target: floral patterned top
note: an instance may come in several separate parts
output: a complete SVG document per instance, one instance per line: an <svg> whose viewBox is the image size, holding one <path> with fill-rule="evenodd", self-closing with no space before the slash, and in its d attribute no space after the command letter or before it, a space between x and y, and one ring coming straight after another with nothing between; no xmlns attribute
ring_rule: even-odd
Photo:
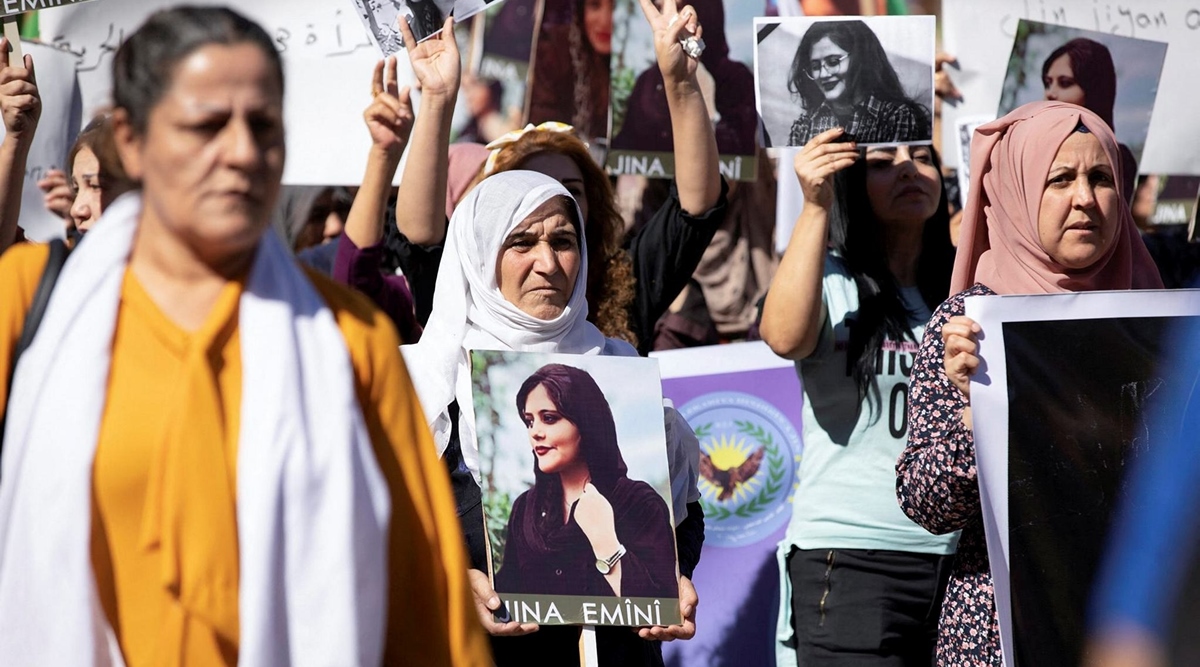
<svg viewBox="0 0 1200 667"><path fill-rule="evenodd" d="M927 327L909 382L909 442L897 465L897 497L904 512L915 522L936 534L963 530L941 613L936 654L937 667L1001 666L999 629L981 512L973 435L961 421L961 412L968 402L947 377L943 368L944 346L940 332L950 317L965 314L965 297L996 294L980 283L947 299L934 313Z"/></svg>

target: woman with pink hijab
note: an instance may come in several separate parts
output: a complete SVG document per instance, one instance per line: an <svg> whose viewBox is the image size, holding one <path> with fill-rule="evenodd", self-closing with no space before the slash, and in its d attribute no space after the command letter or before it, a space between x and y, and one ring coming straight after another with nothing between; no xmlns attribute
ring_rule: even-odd
<svg viewBox="0 0 1200 667"><path fill-rule="evenodd" d="M897 464L897 495L903 511L917 523L936 534L963 530L941 614L936 662L939 667L1001 665L1002 656L977 483L969 390L970 377L981 362L976 354L979 325L963 315L967 296L1162 288L1161 278L1142 242L1119 186L1122 181L1120 150L1111 129L1099 116L1081 107L1057 102L1034 102L977 129L972 144L970 198L967 203L951 287L952 296L936 310L926 330L910 379L908 446Z"/></svg>

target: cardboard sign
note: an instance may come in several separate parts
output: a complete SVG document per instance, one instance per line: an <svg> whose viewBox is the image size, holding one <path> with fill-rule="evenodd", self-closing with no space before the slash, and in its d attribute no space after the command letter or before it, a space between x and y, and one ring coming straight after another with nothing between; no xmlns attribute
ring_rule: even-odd
<svg viewBox="0 0 1200 667"><path fill-rule="evenodd" d="M473 408L480 456L480 471L492 583L512 619L520 623L635 626L681 623L671 487L661 388L657 362L643 358L472 351ZM621 575L616 582L605 576L619 565Z"/></svg>
<svg viewBox="0 0 1200 667"><path fill-rule="evenodd" d="M283 180L288 185L353 185L361 182L370 142L361 114L371 100L371 75L380 54L372 37L359 21L352 3L323 0L261 0L239 6L238 10L265 28L283 57L286 78L285 113L288 155ZM42 38L59 48L74 54L83 101L83 118L89 118L98 109L111 104L111 71L113 54L125 36L137 29L152 12L177 5L174 0L108 0L72 6L39 15ZM414 81L406 58L400 58L400 86L409 85ZM210 0L196 0L195 5L222 5L227 3Z"/></svg>
<svg viewBox="0 0 1200 667"><path fill-rule="evenodd" d="M1151 399L1191 392L1190 382L1182 385L1171 371L1172 349L1168 336L1175 323L1200 316L1200 290L1140 290L1027 296L973 297L966 299L966 315L980 323L979 356L983 363L971 381L971 402L981 504L1000 627L1005 664L1079 664L1086 637L1088 608L1093 582L1117 501L1126 493L1124 471L1158 441L1146 416Z"/></svg>
<svg viewBox="0 0 1200 667"><path fill-rule="evenodd" d="M957 105L943 104L943 145L952 147L959 114L992 114L998 108L1012 45L1021 19L1168 43L1152 117L1139 167L1140 173L1200 175L1200 153L1192 148L1200 143L1200 125L1193 116L1196 105L1195 66L1200 60L1200 39L1195 38L1200 27L1200 3L1193 0L1126 0L1122 2L1100 2L1089 0L943 0L942 23L943 49L958 58L958 67L947 70L964 99ZM958 167L958 156L951 150L944 150L943 157L949 167Z"/></svg>
<svg viewBox="0 0 1200 667"><path fill-rule="evenodd" d="M69 174L70 166L64 163L80 127L78 91L75 84L75 60L72 55L42 44L26 41L23 45L26 52L33 57L42 104L42 111L26 165L19 224L29 239L40 242L63 237L65 232L65 221L45 208L44 195L36 183L56 168ZM4 136L4 128L0 124L0 137Z"/></svg>

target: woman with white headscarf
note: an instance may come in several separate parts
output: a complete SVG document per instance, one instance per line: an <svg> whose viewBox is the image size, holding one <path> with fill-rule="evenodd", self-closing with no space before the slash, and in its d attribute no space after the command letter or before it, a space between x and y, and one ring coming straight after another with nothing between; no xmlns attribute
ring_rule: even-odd
<svg viewBox="0 0 1200 667"><path fill-rule="evenodd" d="M540 173L516 170L490 176L468 194L456 210L451 221L439 271L433 310L421 342L402 348L439 450L449 468L472 562L471 579L481 622L491 632L498 665L521 661L532 655L555 655L566 661L578 660L578 627L546 627L530 638L515 639L538 629L535 624L497 623L491 614L501 606L487 579L477 449L472 411L458 409L472 401L469 350L483 349L537 352L637 356L629 343L605 337L587 318L586 286L587 257L580 212L569 192L557 181ZM636 635L625 628L600 628L597 633L601 664L660 665L663 661L658 644L637 639L668 640L693 636L696 596L686 576L680 582L683 625L640 629ZM698 445L690 428L673 408L666 411L666 426L676 521L687 515L686 502L697 500ZM684 522L675 529L681 560L698 558L703 522Z"/></svg>

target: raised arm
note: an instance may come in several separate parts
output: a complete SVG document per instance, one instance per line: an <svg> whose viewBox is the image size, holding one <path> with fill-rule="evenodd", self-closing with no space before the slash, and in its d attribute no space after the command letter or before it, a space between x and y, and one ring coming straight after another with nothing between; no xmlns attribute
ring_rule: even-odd
<svg viewBox="0 0 1200 667"><path fill-rule="evenodd" d="M829 212L834 200L833 176L837 171L852 164L859 156L853 143L832 143L844 132L839 127L816 135L794 157L794 168L804 193L804 205L765 300L760 330L762 337L777 355L794 360L806 358L815 350L825 315L825 306L822 296L824 261L828 243Z"/></svg>
<svg viewBox="0 0 1200 667"><path fill-rule="evenodd" d="M700 37L702 33L695 9L688 5L678 11L676 0L664 0L661 13L650 0L639 0L642 9L653 29L657 61L664 80L664 87L671 120L675 161L675 177L682 209L693 216L700 216L716 205L721 193L718 153L714 129L696 75L699 60L686 55L680 43L680 38L690 34Z"/></svg>
<svg viewBox="0 0 1200 667"><path fill-rule="evenodd" d="M27 160L41 112L41 102L37 87L32 55L25 55L22 67L9 65L9 45L7 39L0 39L0 112L3 116L5 136L0 145L0 253L15 242L21 210L21 201Z"/></svg>
<svg viewBox="0 0 1200 667"><path fill-rule="evenodd" d="M400 184L396 217L398 230L415 245L437 245L443 241L446 230L445 207L448 171L448 149L452 118L461 75L461 61L454 35L452 18L448 18L438 36L417 43L405 21L400 19L406 45L410 45L408 53L421 95L420 105L413 130L409 155Z"/></svg>
<svg viewBox="0 0 1200 667"><path fill-rule="evenodd" d="M372 88L374 99L363 114L372 143L363 180L347 218L344 232L357 248L368 248L379 243L383 236L383 217L391 187L391 181L413 128L413 118L409 87L399 89L394 56L378 62L374 70Z"/></svg>

